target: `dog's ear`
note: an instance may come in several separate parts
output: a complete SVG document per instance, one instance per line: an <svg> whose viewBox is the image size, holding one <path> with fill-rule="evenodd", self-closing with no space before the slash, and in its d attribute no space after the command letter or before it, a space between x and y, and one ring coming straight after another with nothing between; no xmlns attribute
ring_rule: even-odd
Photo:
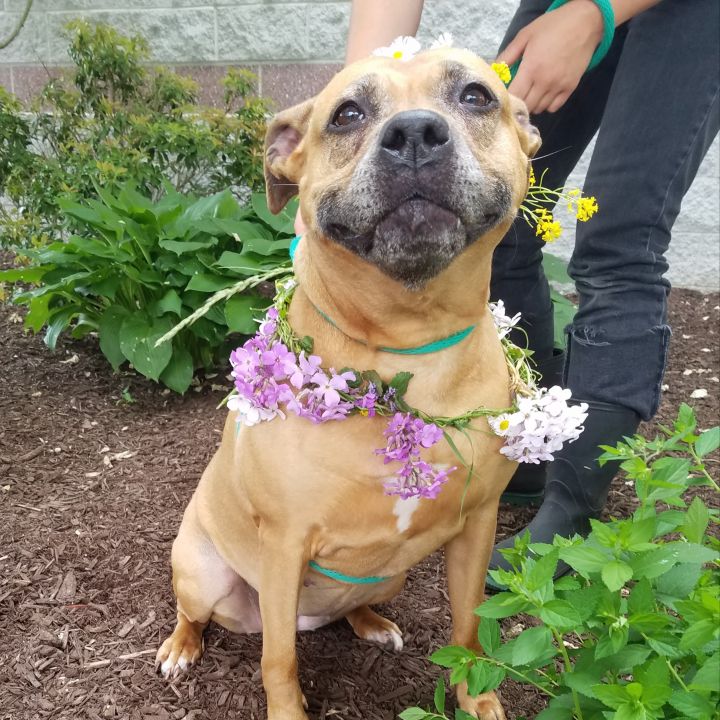
<svg viewBox="0 0 720 720"><path fill-rule="evenodd" d="M298 193L298 184L304 170L305 160L300 146L307 129L314 99L311 99L277 114L269 124L265 138L264 170L268 208L272 213L277 214L282 210L290 199Z"/></svg>
<svg viewBox="0 0 720 720"><path fill-rule="evenodd" d="M521 99L511 95L511 108L516 125L518 134L523 150L529 158L534 157L541 145L541 141L540 134L537 128L530 123L529 113L525 104Z"/></svg>

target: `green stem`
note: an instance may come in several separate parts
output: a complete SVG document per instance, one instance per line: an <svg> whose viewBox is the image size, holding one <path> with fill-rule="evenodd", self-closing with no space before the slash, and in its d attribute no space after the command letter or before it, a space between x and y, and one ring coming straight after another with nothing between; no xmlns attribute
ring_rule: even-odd
<svg viewBox="0 0 720 720"><path fill-rule="evenodd" d="M720 491L720 487L718 484L707 471L701 457L696 452L694 443L690 443L689 448L690 454L703 475L710 485L716 492Z"/></svg>
<svg viewBox="0 0 720 720"><path fill-rule="evenodd" d="M550 626L549 627L556 641L558 648L563 656L565 667L565 673L573 673L573 666L564 644L562 635L554 627ZM576 690L571 688L572 697L574 702L576 715L578 720L583 720L583 716Z"/></svg>
<svg viewBox="0 0 720 720"><path fill-rule="evenodd" d="M477 659L483 662L489 663L501 668L507 672L520 678L525 682L535 687L545 694L555 699L556 694L547 688L534 681L532 678L516 669L490 657L484 656ZM549 677L547 681L552 682ZM557 683L553 683L553 685L557 685Z"/></svg>

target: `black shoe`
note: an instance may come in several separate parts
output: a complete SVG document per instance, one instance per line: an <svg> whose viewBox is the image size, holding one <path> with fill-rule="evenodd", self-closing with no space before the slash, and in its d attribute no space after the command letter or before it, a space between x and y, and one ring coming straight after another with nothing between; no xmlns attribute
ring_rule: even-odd
<svg viewBox="0 0 720 720"><path fill-rule="evenodd" d="M577 441L565 445L548 466L547 479L543 503L528 527L532 542L550 544L556 534L568 538L578 534L586 537L590 529L590 518L598 518L606 502L610 485L617 469L616 463L608 463L602 467L596 462L601 452L599 445L614 445L624 437L634 435L641 418L633 411L623 406L590 401L584 430ZM496 545L491 558L489 569L510 569L510 565L498 551L502 549L514 547L516 535ZM488 590L496 591L503 589L489 578L485 580ZM560 577L570 569L560 562L555 577ZM571 403L578 404L581 400L573 399Z"/></svg>
<svg viewBox="0 0 720 720"><path fill-rule="evenodd" d="M519 506L538 506L542 503L546 481L547 469L547 463L542 462L538 464L520 463L500 501ZM538 361L536 370L542 375L538 385L545 388L562 384L563 369L566 355L564 351L556 348L551 357L543 361Z"/></svg>

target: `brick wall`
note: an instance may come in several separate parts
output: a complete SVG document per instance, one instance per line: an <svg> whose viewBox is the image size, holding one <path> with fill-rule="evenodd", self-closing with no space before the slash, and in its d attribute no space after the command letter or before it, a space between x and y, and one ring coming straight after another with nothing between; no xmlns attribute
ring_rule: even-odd
<svg viewBox="0 0 720 720"><path fill-rule="evenodd" d="M121 30L142 32L150 42L154 59L190 75L201 83L203 102L215 102L220 96L218 81L228 66L246 65L259 76L259 91L282 108L306 98L322 87L337 69L342 58L350 6L350 2L263 0L35 0L29 20L15 41L0 53L0 83L25 100L34 95L50 75L61 71L68 63L62 24L78 16L109 22ZM720 216L719 147L716 141L684 203L676 225L670 254L670 280L678 286L717 290L720 285ZM516 5L516 0L426 0L420 36L424 41L442 31L451 31L457 44L470 47L491 58ZM0 38L5 37L16 24L26 0L0 0ZM567 256L572 248L571 238L556 246L555 252ZM573 180L581 184L586 157Z"/></svg>

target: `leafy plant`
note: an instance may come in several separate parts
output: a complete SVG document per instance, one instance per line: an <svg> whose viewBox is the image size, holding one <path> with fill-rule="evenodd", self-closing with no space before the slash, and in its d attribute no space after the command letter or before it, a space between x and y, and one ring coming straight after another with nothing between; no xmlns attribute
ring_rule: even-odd
<svg viewBox="0 0 720 720"><path fill-rule="evenodd" d="M141 194L133 184L125 184L117 194L96 187L100 199L79 203L67 198L59 201L71 234L65 242L55 242L43 248L22 250L27 266L0 272L0 282L40 284L29 289L20 288L13 301L28 307L24 325L37 333L45 326L45 343L53 350L59 335L66 330L75 339L97 331L101 349L115 370L128 360L138 372L181 393L188 389L195 367L207 368L226 362L229 351L228 333L254 333L255 321L270 300L252 289L289 262L288 249L293 232L294 204L276 217L268 211L263 194L253 194L250 208L243 208L228 190L198 200L178 193L168 185L165 196L155 203ZM223 307L215 306L168 342L155 347L155 341L199 307L216 291L233 286L246 288L246 292L234 295Z"/></svg>
<svg viewBox="0 0 720 720"><path fill-rule="evenodd" d="M66 26L70 39L69 51L75 71L48 82L28 115L11 95L0 88L0 191L10 203L0 203L0 245L38 246L63 238L61 197L70 197L77 202L95 196L95 182L109 189L130 180L155 200L163 193L163 183L169 180L180 193L211 194L229 187L245 201L251 191L262 189L262 147L268 108L265 101L254 96L256 77L247 70L231 69L224 80L224 108L198 107L198 84L163 67L150 69L143 65L150 57L148 44L139 34L128 38L109 26L76 20Z"/></svg>
<svg viewBox="0 0 720 720"><path fill-rule="evenodd" d="M693 410L683 403L674 424L651 442L638 435L605 450L598 462L618 461L636 490L639 506L630 518L603 523L594 520L588 539L555 537L553 544L531 544L527 534L504 553L514 569L493 571L491 577L508 589L488 599L475 612L481 617L478 639L484 655L462 647L444 647L430 658L437 664L451 669L450 683L466 680L472 695L496 689L506 676L535 687L550 697L547 708L538 715L538 720L682 720L708 720L719 717L720 679L720 541L707 528L717 525L718 510L709 509L697 493L689 503L685 492L699 484L719 488L707 471L704 459L720 445L720 427L699 433ZM535 618L532 625L511 640L503 643L498 620L519 613ZM413 707L401 713L402 720L444 720L444 686L440 682L435 697L436 713ZM552 581L557 564L565 562L578 574Z"/></svg>

